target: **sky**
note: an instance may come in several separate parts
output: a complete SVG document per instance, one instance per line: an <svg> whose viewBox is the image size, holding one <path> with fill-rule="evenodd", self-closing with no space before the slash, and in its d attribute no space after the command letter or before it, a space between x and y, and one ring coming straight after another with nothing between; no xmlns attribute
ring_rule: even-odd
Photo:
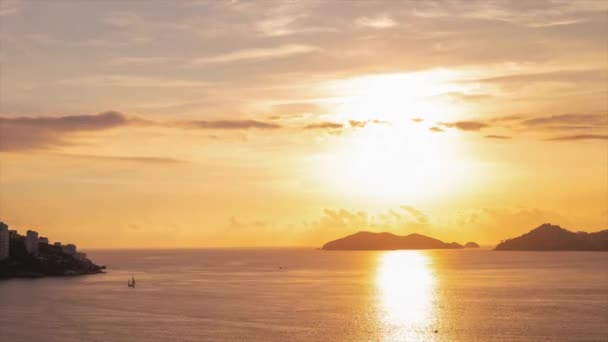
<svg viewBox="0 0 608 342"><path fill-rule="evenodd" d="M1 1L0 6L0 219L21 232L33 228L52 241L72 242L85 247L150 247L321 246L324 242L363 230L401 234L420 233L448 241L494 244L549 222L574 231L595 231L608 228L608 40L608 3L604 1L383 1L173 1Z"/></svg>

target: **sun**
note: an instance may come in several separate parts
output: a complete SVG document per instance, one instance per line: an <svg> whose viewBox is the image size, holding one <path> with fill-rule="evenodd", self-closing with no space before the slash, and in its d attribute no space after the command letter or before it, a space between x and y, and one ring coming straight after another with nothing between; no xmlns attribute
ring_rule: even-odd
<svg viewBox="0 0 608 342"><path fill-rule="evenodd" d="M390 200L410 200L432 198L445 195L461 189L464 185L463 179L469 176L469 168L463 157L464 148L458 135L447 132L439 134L429 129L435 122L451 115L457 115L460 109L450 102L438 99L439 95L462 89L448 81L453 76L450 72L440 70L422 73L368 76L335 83L341 95L335 116L345 122L349 120L368 121L364 128L352 130L347 137L334 145L330 152L332 162L324 165L323 171L334 188L343 193L354 195L372 196ZM413 118L422 118L424 122L414 122Z"/></svg>
<svg viewBox="0 0 608 342"><path fill-rule="evenodd" d="M441 96L450 93L467 91L467 86L453 81L461 74L455 71L444 69L407 73L371 75L333 82L331 86L337 95L336 102L336 112L337 116L344 119L357 120L373 119L391 121L398 121L414 118L438 119L457 114L459 108Z"/></svg>

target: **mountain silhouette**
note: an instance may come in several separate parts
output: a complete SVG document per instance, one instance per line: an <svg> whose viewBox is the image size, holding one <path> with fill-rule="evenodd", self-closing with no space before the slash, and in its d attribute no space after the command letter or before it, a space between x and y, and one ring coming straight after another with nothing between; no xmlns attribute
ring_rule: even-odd
<svg viewBox="0 0 608 342"><path fill-rule="evenodd" d="M496 246L495 250L534 250L543 251L556 250L589 251L608 251L608 230L603 230L595 233L577 232L572 232L556 225L546 223L525 234L515 238L506 240Z"/></svg>
<svg viewBox="0 0 608 342"><path fill-rule="evenodd" d="M418 234L412 234L404 236L395 235L387 232L378 233L362 231L343 238L331 241L325 244L322 248L324 250L388 250L411 249L457 249L464 247L457 243L446 243L430 237Z"/></svg>

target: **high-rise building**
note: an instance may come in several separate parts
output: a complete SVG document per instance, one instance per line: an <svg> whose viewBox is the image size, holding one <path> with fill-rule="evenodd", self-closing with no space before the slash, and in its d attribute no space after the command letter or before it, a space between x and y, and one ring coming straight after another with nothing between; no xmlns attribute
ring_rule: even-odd
<svg viewBox="0 0 608 342"><path fill-rule="evenodd" d="M1 222L0 223L0 260L8 259L9 255L9 240L10 240L8 227L5 223Z"/></svg>
<svg viewBox="0 0 608 342"><path fill-rule="evenodd" d="M49 242L48 238L44 237L40 237L39 239L39 243L46 244L50 243Z"/></svg>
<svg viewBox="0 0 608 342"><path fill-rule="evenodd" d="M62 246L62 249L63 253L70 255L74 255L72 254L76 253L76 246L73 244L70 244Z"/></svg>
<svg viewBox="0 0 608 342"><path fill-rule="evenodd" d="M86 257L86 253L78 252L77 252L72 255L74 259L75 259L82 262L83 260L84 262L87 258Z"/></svg>
<svg viewBox="0 0 608 342"><path fill-rule="evenodd" d="M28 230L26 234L26 249L29 254L38 255L39 241L38 234L36 231Z"/></svg>

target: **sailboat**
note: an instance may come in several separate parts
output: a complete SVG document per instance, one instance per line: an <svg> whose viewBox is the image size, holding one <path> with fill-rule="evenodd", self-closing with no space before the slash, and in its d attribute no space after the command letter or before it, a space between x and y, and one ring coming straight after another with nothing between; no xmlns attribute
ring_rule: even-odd
<svg viewBox="0 0 608 342"><path fill-rule="evenodd" d="M134 288L135 286L135 280L133 276L131 280L128 280L128 287Z"/></svg>

